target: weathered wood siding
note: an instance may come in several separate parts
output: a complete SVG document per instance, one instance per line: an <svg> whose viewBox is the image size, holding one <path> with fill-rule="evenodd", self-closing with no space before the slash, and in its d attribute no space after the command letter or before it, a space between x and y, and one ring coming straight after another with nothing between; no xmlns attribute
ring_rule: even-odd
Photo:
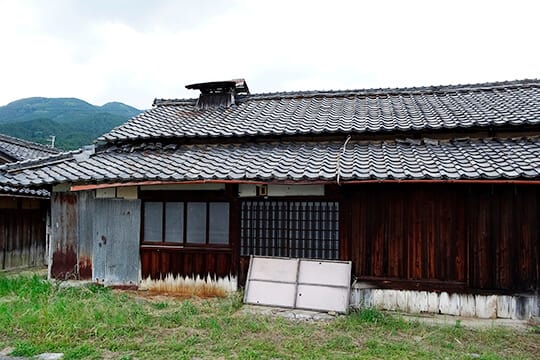
<svg viewBox="0 0 540 360"><path fill-rule="evenodd" d="M453 290L531 291L538 288L539 228L539 187L526 185L394 184L368 184L370 185L344 187L346 207L351 214L341 213L349 221L348 230L342 231L341 238L349 249L355 276L364 280L373 280L386 287Z"/></svg>
<svg viewBox="0 0 540 360"><path fill-rule="evenodd" d="M487 289L529 290L538 289L539 275L540 241L540 189L536 186L495 186L491 187L477 187L471 188L469 197L468 216L477 220L471 222L469 238L470 264L469 285L474 288Z"/></svg>
<svg viewBox="0 0 540 360"><path fill-rule="evenodd" d="M162 279L169 275L180 277L200 278L204 279L208 277L213 278L222 278L231 275L236 275L236 267L233 261L232 250L227 248L221 249L191 249L187 248L181 249L163 248L145 248L144 245L141 249L141 254L142 274L143 278Z"/></svg>
<svg viewBox="0 0 540 360"><path fill-rule="evenodd" d="M0 268L1 270L32 266L39 266L45 264L46 239L46 218L48 201L35 199L25 199L21 198L5 197L0 205Z"/></svg>

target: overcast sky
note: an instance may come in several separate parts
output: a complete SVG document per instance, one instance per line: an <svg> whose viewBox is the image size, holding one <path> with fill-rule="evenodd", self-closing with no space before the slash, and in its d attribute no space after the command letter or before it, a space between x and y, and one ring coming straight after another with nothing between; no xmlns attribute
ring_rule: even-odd
<svg viewBox="0 0 540 360"><path fill-rule="evenodd" d="M370 1L308 0L229 1L135 0L0 0L0 106L24 97L77 97L97 105L112 101L120 101L139 108L149 108L154 98L198 97L197 92L184 89L186 83L245 78L252 93L261 92L415 86L485 82L540 77L540 1L434 1L374 0Z"/></svg>

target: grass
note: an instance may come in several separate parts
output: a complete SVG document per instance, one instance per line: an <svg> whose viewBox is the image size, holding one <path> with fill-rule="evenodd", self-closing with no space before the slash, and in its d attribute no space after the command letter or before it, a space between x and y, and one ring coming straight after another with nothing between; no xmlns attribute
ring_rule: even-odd
<svg viewBox="0 0 540 360"><path fill-rule="evenodd" d="M146 296L138 292L119 292L93 285L79 288L62 288L46 281L40 276L7 276L0 274L0 350L8 346L14 348L12 355L30 356L44 352L65 352L65 359L173 359L212 358L265 359L358 359L381 358L389 359L426 358L464 359L478 357L482 359L533 358L540 353L540 333L533 331L527 333L498 328L486 330L472 330L464 328L458 323L454 326L431 326L409 321L372 309L367 309L344 316L330 322L294 322L284 319L245 314L238 311L242 305L240 294L218 299L180 298L160 296Z"/></svg>

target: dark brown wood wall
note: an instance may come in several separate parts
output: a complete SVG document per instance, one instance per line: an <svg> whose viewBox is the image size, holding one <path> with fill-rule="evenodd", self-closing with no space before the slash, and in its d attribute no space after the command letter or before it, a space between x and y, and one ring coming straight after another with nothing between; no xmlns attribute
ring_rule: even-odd
<svg viewBox="0 0 540 360"><path fill-rule="evenodd" d="M162 279L169 275L195 278L198 276L205 279L208 275L212 279L225 277L231 275L236 275L237 270L233 260L234 257L230 249L176 249L163 247L159 248L145 248L144 245L141 249L141 258L142 274L143 278Z"/></svg>
<svg viewBox="0 0 540 360"><path fill-rule="evenodd" d="M348 254L353 262L354 276L364 280L372 280L389 287L442 289L520 291L530 291L538 288L539 226L540 220L538 187L533 185L431 184L368 184L343 187L345 203L340 214L343 225L341 235L343 246L349 249Z"/></svg>
<svg viewBox="0 0 540 360"><path fill-rule="evenodd" d="M10 209L0 208L0 269L11 269L20 267L35 266L41 266L45 264L46 239L46 209L48 201L33 200L38 204L33 208L24 208L20 204L23 199L15 199L15 203L19 202L19 206Z"/></svg>
<svg viewBox="0 0 540 360"><path fill-rule="evenodd" d="M469 198L469 212L472 216L476 215L477 221L472 222L469 235L470 267L470 278L469 285L474 288L489 289L529 290L538 289L539 273L540 214L539 210L540 198L540 192L538 186L508 186L474 187Z"/></svg>
<svg viewBox="0 0 540 360"><path fill-rule="evenodd" d="M338 194L339 204L340 259L353 261L353 275L362 280L371 281L390 288L476 292L529 292L539 288L540 228L540 188L534 185L438 184L386 184L345 185L332 192ZM231 206L230 245L219 247L157 246L141 244L142 277L161 278L169 274L185 276L217 276L238 275L242 285L249 258L240 256L239 249L240 231L240 200L234 197L232 189L225 193L204 195L204 199L227 199ZM177 194L163 198L190 198L185 194Z"/></svg>

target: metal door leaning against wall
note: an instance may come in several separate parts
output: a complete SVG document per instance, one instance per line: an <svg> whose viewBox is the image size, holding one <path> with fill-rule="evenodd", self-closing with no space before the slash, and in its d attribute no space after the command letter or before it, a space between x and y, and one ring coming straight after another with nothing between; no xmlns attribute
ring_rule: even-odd
<svg viewBox="0 0 540 360"><path fill-rule="evenodd" d="M129 286L138 285L140 264L139 255L140 223L141 200L101 199L95 199L95 208L100 210L94 213L93 232L93 280L109 286Z"/></svg>

